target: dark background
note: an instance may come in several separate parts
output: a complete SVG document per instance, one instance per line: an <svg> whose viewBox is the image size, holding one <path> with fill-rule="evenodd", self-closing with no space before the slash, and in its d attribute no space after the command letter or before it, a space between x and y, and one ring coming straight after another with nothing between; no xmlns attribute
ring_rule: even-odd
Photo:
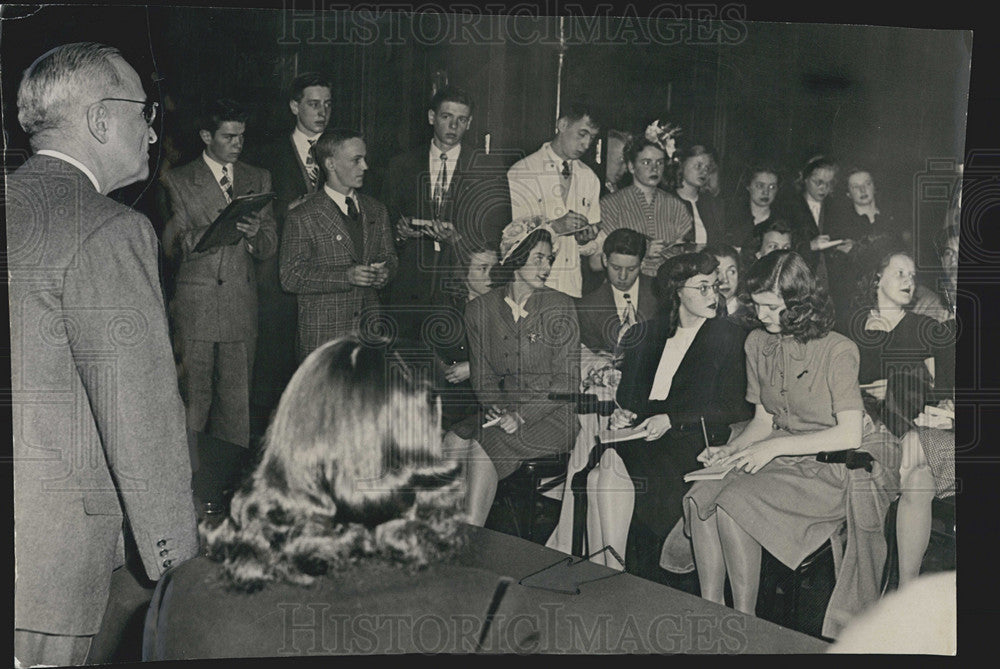
<svg viewBox="0 0 1000 669"><path fill-rule="evenodd" d="M569 40L564 53L563 100L583 91L605 106L610 125L627 128L659 115L684 127L684 140L712 143L720 150L723 193L736 191L748 162L761 156L779 161L789 178L800 163L815 152L828 151L843 162L871 163L880 193L923 230L941 223L948 192L940 189L955 160L965 162L959 313L958 513L960 649L969 654L995 636L998 613L995 552L998 456L994 423L1000 401L1000 386L992 346L1000 299L1000 242L995 221L1000 203L1000 103L996 83L1000 38L992 15L954 3L898 10L842 3L737 6L753 21L794 22L746 25L746 35L732 44L685 43L647 46ZM201 150L190 122L200 100L229 94L252 105L256 115L248 130L248 153L269 134L288 131L292 123L282 90L298 70L322 69L336 79L334 124L362 127L368 140L372 171L364 189L377 194L384 164L392 154L429 136L424 105L434 83L447 81L469 88L479 105L469 137L478 146L489 131L492 151L531 152L551 134L556 108L557 39L531 44L450 44L445 40L414 40L409 17L397 21L400 39L359 46L335 39L337 18L309 19L314 4L299 2L300 18L292 35L277 11L206 10L190 7L49 7L38 11L10 6L2 7L3 121L7 169L15 168L27 155L26 141L16 122L16 89L22 70L45 50L67 41L94 40L118 46L144 78L150 96L159 96L167 111L152 158L162 164L187 160ZM521 17L514 29L558 36L558 19ZM146 184L138 184L115 195L150 211ZM805 24L825 23L909 26L918 30ZM587 32L588 22L567 18L567 33ZM969 76L969 34L930 29L975 29ZM966 88L970 91L967 137L963 147ZM165 77L158 87L147 75L155 70ZM438 19L429 19L426 34L432 36ZM615 34L614 21L607 22L605 34Z"/></svg>

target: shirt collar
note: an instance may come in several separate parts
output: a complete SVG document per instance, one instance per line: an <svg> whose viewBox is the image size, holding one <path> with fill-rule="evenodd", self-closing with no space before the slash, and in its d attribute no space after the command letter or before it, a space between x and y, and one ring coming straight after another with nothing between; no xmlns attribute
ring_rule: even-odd
<svg viewBox="0 0 1000 669"><path fill-rule="evenodd" d="M543 151L547 157L547 161L551 161L555 166L557 170L561 169L562 164L564 160L558 156L552 148L551 142L545 142L542 147ZM564 162L569 162L571 170L575 171L575 163L578 162L574 159L568 159Z"/></svg>
<svg viewBox="0 0 1000 669"><path fill-rule="evenodd" d="M638 312L639 295L638 292L638 277L635 283L629 291L625 291L621 291L609 283L612 291L617 310L621 316L627 307L627 303L624 297L625 292L628 292L629 298L636 312Z"/></svg>
<svg viewBox="0 0 1000 669"><path fill-rule="evenodd" d="M359 205L358 204L355 192L351 190L345 195L333 189L328 185L324 184L323 188L326 193L337 205L341 211L346 212L347 210L346 197L352 197L355 201L355 206Z"/></svg>
<svg viewBox="0 0 1000 669"><path fill-rule="evenodd" d="M313 137L307 136L296 124L296 126L292 134L293 141L299 152L303 156L308 152L310 145L310 140L314 141L320 137L319 133Z"/></svg>
<svg viewBox="0 0 1000 669"><path fill-rule="evenodd" d="M447 163L450 165L455 165L462 148L461 143L460 143L444 153L447 155ZM440 156L442 152L434 145L433 141L430 142L429 155L432 163L440 163Z"/></svg>
<svg viewBox="0 0 1000 669"><path fill-rule="evenodd" d="M504 297L504 301L508 304L511 309L514 322L516 323L522 318L526 318L529 314L522 305L517 304L509 295ZM525 300L526 305L527 300Z"/></svg>
<svg viewBox="0 0 1000 669"><path fill-rule="evenodd" d="M210 169L215 177L217 182L221 177L223 164L216 161L208 156L207 151L203 151L202 156L203 159ZM226 163L229 178L232 182L234 172L232 163Z"/></svg>
<svg viewBox="0 0 1000 669"><path fill-rule="evenodd" d="M37 155L44 155L61 160L70 164L82 171L92 184L99 194L101 191L100 185L95 175L88 167L78 160L68 155L58 151L49 149L43 149L36 152Z"/></svg>

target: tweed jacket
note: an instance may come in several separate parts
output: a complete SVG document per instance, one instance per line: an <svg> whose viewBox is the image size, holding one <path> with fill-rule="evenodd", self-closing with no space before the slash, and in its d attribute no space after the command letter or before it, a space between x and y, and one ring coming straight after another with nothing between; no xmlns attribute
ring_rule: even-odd
<svg viewBox="0 0 1000 669"><path fill-rule="evenodd" d="M258 216L260 229L249 245L245 239L234 245L213 248L203 252L194 252L194 248L211 223L227 205L225 196L203 158L199 156L193 161L164 173L161 182L168 196L171 213L163 234L165 246L169 244L181 259L177 277L175 293L170 308L176 335L184 339L222 342L255 340L257 335L257 287L253 258L264 259L276 253L277 239L271 205L267 204ZM271 188L270 174L265 170L237 161L233 167L233 191L235 195L269 192Z"/></svg>
<svg viewBox="0 0 1000 669"><path fill-rule="evenodd" d="M13 423L15 552L15 627L52 634L91 635L98 631L108 598L112 569L123 564L123 515L127 517L147 576L155 580L169 567L195 555L198 547L184 411L179 394L157 263L157 239L146 217L98 193L81 170L57 158L36 154L8 178L6 191L10 296Z"/></svg>
<svg viewBox="0 0 1000 669"><path fill-rule="evenodd" d="M594 291L577 301L577 310L580 329L580 341L592 351L611 351L616 348L618 331L621 323L611 285L607 280ZM638 293L636 323L652 318L659 309L653 286L653 279L641 273L633 289Z"/></svg>
<svg viewBox="0 0 1000 669"><path fill-rule="evenodd" d="M374 323L379 313L379 300L375 288L354 286L347 281L347 270L354 265L385 262L391 280L398 266L386 209L379 201L360 193L355 193L363 235L363 251L359 254L352 242L343 214L324 189L320 189L288 213L281 243L279 270L282 286L298 297L298 327L296 349L300 360L313 350L332 338L360 331L363 321Z"/></svg>

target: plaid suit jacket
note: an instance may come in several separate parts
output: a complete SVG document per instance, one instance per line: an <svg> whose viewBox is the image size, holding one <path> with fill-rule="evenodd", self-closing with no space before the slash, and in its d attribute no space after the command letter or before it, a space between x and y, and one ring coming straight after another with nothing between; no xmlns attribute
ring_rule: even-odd
<svg viewBox="0 0 1000 669"><path fill-rule="evenodd" d="M288 212L280 246L279 273L282 287L298 297L298 319L296 351L300 361L312 351L330 339L361 331L364 324L374 325L378 318L379 299L375 288L354 286L347 281L346 270L355 265L385 261L391 280L396 271L398 263L386 208L379 201L356 192L363 237L363 251L359 254L353 244L342 212L324 190L320 189Z"/></svg>

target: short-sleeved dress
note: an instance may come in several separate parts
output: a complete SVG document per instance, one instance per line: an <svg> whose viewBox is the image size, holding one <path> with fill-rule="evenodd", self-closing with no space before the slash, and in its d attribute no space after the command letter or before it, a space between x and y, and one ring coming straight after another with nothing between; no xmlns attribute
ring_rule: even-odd
<svg viewBox="0 0 1000 669"><path fill-rule="evenodd" d="M513 473L523 460L569 451L573 448L580 426L575 403L548 399L550 393L568 394L580 392L580 354L579 329L574 301L568 295L546 287L536 290L522 307L529 314L515 322L511 307L505 302L506 288L501 286L467 304L465 317L470 349L470 366L472 386L482 406L498 405L518 414L524 422L512 435L497 426L482 429L480 416L475 417L474 436L492 460L501 479Z"/></svg>
<svg viewBox="0 0 1000 669"><path fill-rule="evenodd" d="M689 526L692 504L701 520L707 520L719 505L759 543L789 568L795 568L835 532L846 517L847 469L843 465L818 462L813 455L777 457L755 474L733 471L722 480L697 482L685 497L685 512ZM853 341L835 332L803 344L791 337L757 329L750 333L745 344L747 367L747 401L761 405L774 417L774 430L768 438L819 431L837 425L835 413L850 410L863 410L858 381L859 352Z"/></svg>

